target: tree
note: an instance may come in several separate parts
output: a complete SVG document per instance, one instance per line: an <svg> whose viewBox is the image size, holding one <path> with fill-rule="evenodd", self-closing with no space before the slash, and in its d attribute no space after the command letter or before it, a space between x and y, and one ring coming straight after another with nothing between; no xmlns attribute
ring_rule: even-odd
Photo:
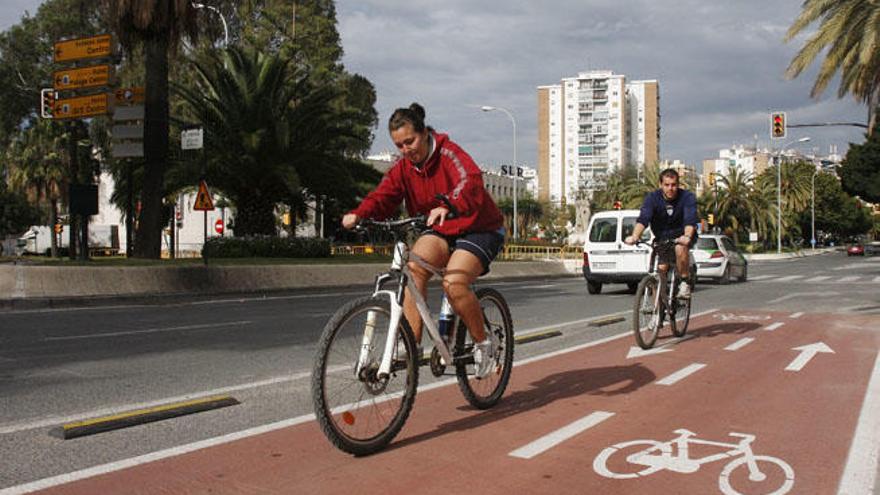
<svg viewBox="0 0 880 495"><path fill-rule="evenodd" d="M102 0L108 17L114 25L114 31L122 44L129 52L139 45L144 47L146 71L144 145L145 159L145 169L141 194L142 209L138 223L134 256L142 258L159 258L161 245L161 231L164 225L162 212L163 184L167 165L169 136L169 54L183 37L195 38L197 34L196 15L190 0Z"/></svg>
<svg viewBox="0 0 880 495"><path fill-rule="evenodd" d="M62 151L68 149L63 142L72 136L68 133L62 133L61 129L51 121L39 120L35 125L21 133L21 139L13 141L7 150L6 158L12 166L10 182L13 187L23 192L32 194L38 204L45 200L48 205L47 216L49 225L53 226L58 223L58 204L67 181L69 167L64 158L69 158ZM57 238L53 235L51 239L50 255L57 258Z"/></svg>
<svg viewBox="0 0 880 495"><path fill-rule="evenodd" d="M351 205L353 198L362 193L361 182L377 182L376 171L371 176L358 161L344 157L339 139L354 139L351 132L336 121L337 112L332 112L331 103L335 96L334 87L315 87L303 71L298 71L278 53L266 53L255 48L233 46L221 52L212 52L192 63L197 82L193 88L175 85L173 90L185 100L187 114L205 127L206 174L212 185L222 191L236 207L236 235L276 234L276 207L282 202L295 209L303 203L294 196L306 194L321 200L321 208L334 214Z"/></svg>
<svg viewBox="0 0 880 495"><path fill-rule="evenodd" d="M717 187L710 189L703 195L705 199L704 206L704 216L712 212L715 216L715 225L731 235L735 243L739 244L739 236L749 224L750 219L757 215L758 206L754 204L754 197L751 193L753 181L751 175L734 167L729 167L726 175L716 175Z"/></svg>
<svg viewBox="0 0 880 495"><path fill-rule="evenodd" d="M839 171L843 190L852 195L856 196L873 203L880 203L880 135L872 134L867 137L865 142L861 144L854 144L850 143L850 147Z"/></svg>
<svg viewBox="0 0 880 495"><path fill-rule="evenodd" d="M544 206L529 194L525 194L517 199L517 229L523 236L527 237L538 228L539 221L544 215ZM497 205L504 217L504 227L509 232L513 232L513 199L505 197L497 201Z"/></svg>
<svg viewBox="0 0 880 495"><path fill-rule="evenodd" d="M20 234L31 225L37 224L39 220L39 211L28 203L27 199L24 195L8 190L4 181L0 181L0 237Z"/></svg>
<svg viewBox="0 0 880 495"><path fill-rule="evenodd" d="M819 27L791 61L786 73L789 78L798 77L816 58L826 53L811 92L811 97L818 97L824 90L838 71L841 75L838 98L851 94L868 105L868 133L872 134L875 125L877 108L880 101L880 32L880 3L863 0L804 0L802 11L787 32L785 40L789 41L815 22L819 21Z"/></svg>
<svg viewBox="0 0 880 495"><path fill-rule="evenodd" d="M852 197L843 190L839 181L832 173L817 173L815 179L815 225L818 239L820 233L837 238L846 238L864 234L872 228L870 209L861 207L857 199ZM812 232L812 209L808 208L800 215L799 220L803 232Z"/></svg>

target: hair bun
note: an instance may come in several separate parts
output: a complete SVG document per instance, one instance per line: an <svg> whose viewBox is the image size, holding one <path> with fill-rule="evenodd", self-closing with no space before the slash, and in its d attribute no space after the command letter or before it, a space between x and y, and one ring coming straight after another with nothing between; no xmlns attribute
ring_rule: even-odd
<svg viewBox="0 0 880 495"><path fill-rule="evenodd" d="M413 102L409 107L409 109L417 115L418 115L420 119L424 120L426 113L424 108L419 104L415 102Z"/></svg>

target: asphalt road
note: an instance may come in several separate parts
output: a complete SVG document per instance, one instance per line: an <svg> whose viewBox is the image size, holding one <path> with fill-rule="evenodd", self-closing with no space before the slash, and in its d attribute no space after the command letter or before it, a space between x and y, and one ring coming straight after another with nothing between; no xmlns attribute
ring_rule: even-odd
<svg viewBox="0 0 880 495"><path fill-rule="evenodd" d="M157 305L10 312L0 313L0 460L0 494L4 488L127 459L297 417L313 411L307 385L316 340L333 311L352 298L364 294L362 289L346 291L299 293L261 299L225 299ZM880 322L880 258L847 258L842 252L808 258L751 264L748 283L727 285L699 284L695 294L694 313L717 308L747 308L766 311L875 315ZM553 329L561 331L561 336L517 347L517 360L608 337L628 330L628 320L597 327L588 324L606 316L628 316L633 301L623 285L606 287L602 295L588 296L582 278L491 283L504 294L510 304L518 336ZM62 440L49 434L61 424L218 393L233 395L241 405L72 440ZM421 373L425 384L430 373Z"/></svg>

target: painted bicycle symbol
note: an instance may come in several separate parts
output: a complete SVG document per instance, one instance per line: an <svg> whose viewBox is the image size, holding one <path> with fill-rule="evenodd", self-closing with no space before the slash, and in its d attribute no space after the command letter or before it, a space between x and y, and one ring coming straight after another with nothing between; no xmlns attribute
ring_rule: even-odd
<svg viewBox="0 0 880 495"><path fill-rule="evenodd" d="M743 493L733 488L731 479L736 479L740 484L744 479L740 476L734 476L734 471L744 465L748 472L747 480L753 484L765 482L776 482L781 479L781 486L772 491L765 491L770 495L781 495L790 491L794 483L794 471L784 460L764 455L755 455L750 446L757 436L749 434L730 432L729 436L742 439L737 443L729 443L697 439L695 433L685 429L676 429L678 437L665 442L655 440L643 439L622 442L606 448L594 459L593 468L600 475L615 479L628 479L642 477L664 470L686 474L694 473L700 469L701 465L724 459L733 458L723 469L719 477L719 489L726 495L739 495ZM690 445L721 447L726 451L692 459L689 453ZM620 473L611 471L608 467L609 459L613 458L611 465L616 469L623 466L621 458L624 454L626 464L637 466L634 472ZM750 486L749 494L762 487ZM737 471L737 475L743 475L742 471Z"/></svg>
<svg viewBox="0 0 880 495"><path fill-rule="evenodd" d="M771 317L767 315L741 315L729 313L718 313L714 315L714 318L719 319L723 321L758 321L769 320Z"/></svg>

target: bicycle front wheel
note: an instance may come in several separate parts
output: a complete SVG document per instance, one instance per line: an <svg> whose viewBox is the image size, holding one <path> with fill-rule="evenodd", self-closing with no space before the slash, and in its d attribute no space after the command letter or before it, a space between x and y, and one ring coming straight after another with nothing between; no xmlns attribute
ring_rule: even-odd
<svg viewBox="0 0 880 495"><path fill-rule="evenodd" d="M514 337L513 326L508 305L502 295L496 290L489 288L477 289L476 293L486 325L487 337L492 338L495 343L494 368L485 378L478 379L474 376L473 351L473 340L465 325L462 322L457 330L456 341L456 374L460 390L470 404L479 409L486 409L495 405L501 398L508 384L513 364L514 346Z"/></svg>
<svg viewBox="0 0 880 495"><path fill-rule="evenodd" d="M418 367L414 337L406 321L402 317L397 329L397 339L392 367L389 376L381 377L378 372L390 326L390 303L387 298L367 296L348 303L337 311L326 325L319 342L312 373L312 391L315 414L323 432L337 448L355 455L367 455L382 449L400 432L413 406L418 382Z"/></svg>
<svg viewBox="0 0 880 495"><path fill-rule="evenodd" d="M654 344L657 338L665 316L663 305L658 296L659 286L656 278L650 275L643 278L639 283L636 293L632 319L634 336L637 343L642 349L650 349Z"/></svg>

